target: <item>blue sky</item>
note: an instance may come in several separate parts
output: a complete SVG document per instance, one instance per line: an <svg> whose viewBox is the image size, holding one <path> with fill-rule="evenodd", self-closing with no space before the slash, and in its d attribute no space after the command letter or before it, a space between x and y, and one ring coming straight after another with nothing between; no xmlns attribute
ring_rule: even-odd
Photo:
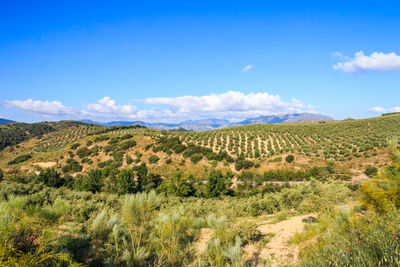
<svg viewBox="0 0 400 267"><path fill-rule="evenodd" d="M103 121L120 120L171 121L201 118L225 118L233 120L261 115L309 111L330 115L337 119L371 117L383 112L400 110L400 33L400 4L395 1L322 1L249 1L83 1L12 1L2 4L0 11L0 117L29 122L45 120L74 119L88 118Z"/></svg>

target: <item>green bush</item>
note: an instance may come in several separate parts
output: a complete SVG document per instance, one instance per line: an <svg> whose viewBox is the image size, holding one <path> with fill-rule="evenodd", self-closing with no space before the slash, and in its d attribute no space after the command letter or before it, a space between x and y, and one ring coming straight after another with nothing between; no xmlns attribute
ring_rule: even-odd
<svg viewBox="0 0 400 267"><path fill-rule="evenodd" d="M378 173L378 169L376 167L369 165L368 165L365 170L364 172L368 177L372 177Z"/></svg>
<svg viewBox="0 0 400 267"><path fill-rule="evenodd" d="M194 154L190 156L190 160L195 164L197 164L203 157L201 154L197 153Z"/></svg>
<svg viewBox="0 0 400 267"><path fill-rule="evenodd" d="M133 163L133 161L132 157L131 157L128 155L126 155L125 160L126 160L126 164L129 165Z"/></svg>
<svg viewBox="0 0 400 267"><path fill-rule="evenodd" d="M120 144L120 146L122 150L126 150L132 147L136 146L136 142L133 140L130 140L126 141Z"/></svg>
<svg viewBox="0 0 400 267"><path fill-rule="evenodd" d="M71 172L75 173L76 172L80 172L82 170L82 166L76 161L74 159L68 158L66 162L68 164L62 167L62 171L65 173Z"/></svg>
<svg viewBox="0 0 400 267"><path fill-rule="evenodd" d="M159 160L159 159L156 155L152 155L148 158L148 162L152 164L154 164L158 162Z"/></svg>
<svg viewBox="0 0 400 267"><path fill-rule="evenodd" d="M65 184L65 181L55 169L51 168L46 168L45 170L41 170L39 175L36 177L37 182L41 182L45 184L46 186L55 187L57 188Z"/></svg>
<svg viewBox="0 0 400 267"><path fill-rule="evenodd" d="M76 151L76 155L80 158L84 158L89 156L90 154L91 156L92 151L86 147L82 147L84 148L81 148Z"/></svg>
<svg viewBox="0 0 400 267"><path fill-rule="evenodd" d="M70 146L71 151L72 150L78 149L77 148L81 145L78 143L76 143Z"/></svg>
<svg viewBox="0 0 400 267"><path fill-rule="evenodd" d="M8 162L8 165L13 165L29 160L32 156L29 154L23 154L25 155L21 155L13 159L13 160Z"/></svg>
<svg viewBox="0 0 400 267"><path fill-rule="evenodd" d="M291 163L294 161L294 156L293 155L289 155L285 158L286 162Z"/></svg>

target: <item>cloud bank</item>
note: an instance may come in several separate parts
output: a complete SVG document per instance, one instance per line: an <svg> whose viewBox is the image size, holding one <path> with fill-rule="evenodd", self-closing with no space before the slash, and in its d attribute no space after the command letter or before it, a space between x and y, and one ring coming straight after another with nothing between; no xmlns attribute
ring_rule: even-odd
<svg viewBox="0 0 400 267"><path fill-rule="evenodd" d="M43 115L56 117L68 115L72 118L77 119L94 119L103 121L112 120L144 120L150 122L158 121L163 122L175 122L190 119L219 118L227 119L233 121L257 116L307 112L315 112L315 107L306 104L294 98L288 102L282 101L279 95L274 95L264 92L247 94L237 91L229 91L225 93L200 96L160 97L143 99L141 102L150 106L149 108L139 110L136 106L130 105L118 105L116 101L107 96L101 99L96 103L85 104L81 110L65 106L59 101L50 101L32 100L33 99L7 101L5 106L17 108L24 110L37 115Z"/></svg>
<svg viewBox="0 0 400 267"><path fill-rule="evenodd" d="M385 108L381 107L377 106L379 107L374 107L370 109L371 112L379 114L386 113L396 112L400 112L400 106L398 106L391 108Z"/></svg>
<svg viewBox="0 0 400 267"><path fill-rule="evenodd" d="M26 100L20 100L6 101L5 106L8 107L14 107L35 114L46 116L54 116L71 115L75 115L75 109L71 107L64 106L60 101L44 101L38 100L28 99Z"/></svg>
<svg viewBox="0 0 400 267"><path fill-rule="evenodd" d="M364 55L363 51L355 53L354 58L344 57L339 51L333 54L344 60L345 61L339 62L332 68L336 70L341 70L347 73L357 73L371 71L377 71L379 72L400 70L400 56L393 52L391 53L374 52L370 56Z"/></svg>

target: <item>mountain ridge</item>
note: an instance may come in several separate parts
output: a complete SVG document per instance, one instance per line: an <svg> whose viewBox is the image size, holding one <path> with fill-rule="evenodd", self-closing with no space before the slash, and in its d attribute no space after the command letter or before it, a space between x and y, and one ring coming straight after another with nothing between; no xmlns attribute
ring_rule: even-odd
<svg viewBox="0 0 400 267"><path fill-rule="evenodd" d="M15 121L3 118L0 118L0 125L5 124L11 123L15 122Z"/></svg>
<svg viewBox="0 0 400 267"><path fill-rule="evenodd" d="M87 120L78 120L81 122L106 126L129 125L137 125L164 130L175 130L181 128L188 130L197 131L211 130L254 124L278 124L288 122L308 121L333 120L333 117L315 113L295 113L291 114L285 114L265 116L261 116L253 118L249 118L238 122L230 122L225 119L219 119L215 118L209 119L187 120L177 123L165 123L159 122L149 123L142 121L119 121L101 122L85 119Z"/></svg>

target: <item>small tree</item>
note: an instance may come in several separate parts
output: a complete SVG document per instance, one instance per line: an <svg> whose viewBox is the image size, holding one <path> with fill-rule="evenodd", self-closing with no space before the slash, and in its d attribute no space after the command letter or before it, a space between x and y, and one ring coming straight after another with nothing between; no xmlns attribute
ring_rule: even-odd
<svg viewBox="0 0 400 267"><path fill-rule="evenodd" d="M162 192L166 192L169 195L173 195L181 197L186 197L193 196L195 193L195 189L192 184L191 181L186 181L182 172L178 171L174 171L170 176L168 180L163 182L158 188L158 190Z"/></svg>
<svg viewBox="0 0 400 267"><path fill-rule="evenodd" d="M135 181L134 177L134 173L132 170L128 169L122 169L119 173L117 177L118 191L119 194L135 193L139 191L139 185L137 181Z"/></svg>
<svg viewBox="0 0 400 267"><path fill-rule="evenodd" d="M285 158L286 162L291 163L294 161L294 156L293 155L289 155Z"/></svg>
<svg viewBox="0 0 400 267"><path fill-rule="evenodd" d="M60 175L55 169L51 168L46 168L45 170L41 170L41 171L37 178L37 181L40 182L44 183L46 186L55 187L57 188L63 185L64 183L64 179L61 178Z"/></svg>
<svg viewBox="0 0 400 267"><path fill-rule="evenodd" d="M91 170L86 177L84 177L80 188L86 191L90 191L93 193L98 192L100 191L103 184L103 178L102 171L98 169L94 169L96 170Z"/></svg>
<svg viewBox="0 0 400 267"><path fill-rule="evenodd" d="M155 155L151 155L148 160L150 164L153 164L158 162L159 158Z"/></svg>
<svg viewBox="0 0 400 267"><path fill-rule="evenodd" d="M210 197L218 197L222 195L226 195L230 193L231 191L229 188L230 184L230 180L229 182L230 177L226 176L224 176L220 170L216 170L218 171L212 171L209 176L208 178L207 187L207 196Z"/></svg>

